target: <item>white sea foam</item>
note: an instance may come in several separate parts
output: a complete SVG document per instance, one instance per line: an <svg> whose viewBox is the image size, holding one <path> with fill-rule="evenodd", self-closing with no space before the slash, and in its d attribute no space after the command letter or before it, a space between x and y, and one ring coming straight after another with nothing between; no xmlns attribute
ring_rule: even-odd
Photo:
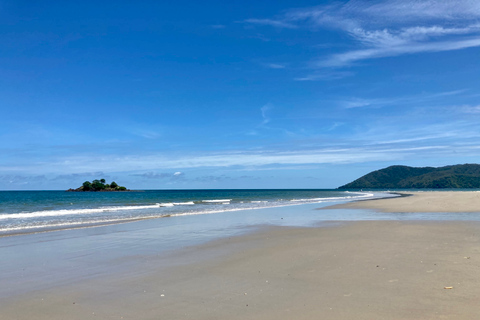
<svg viewBox="0 0 480 320"><path fill-rule="evenodd" d="M158 206L163 207L183 206L188 205L194 205L196 204L192 201L188 201L190 202L177 202L161 203L157 203Z"/></svg>
<svg viewBox="0 0 480 320"><path fill-rule="evenodd" d="M0 227L0 232L12 232L22 230L39 230L57 228L65 229L74 228L88 228L93 226L115 224L148 219L159 218L159 216L146 216L142 217L134 217L122 218L108 219L104 219L85 221L80 221L66 222L56 223L36 224L16 226L12 226Z"/></svg>
<svg viewBox="0 0 480 320"><path fill-rule="evenodd" d="M17 213L11 214L0 214L0 220L11 219L23 219L45 217L49 217L71 215L90 214L108 212L118 211L137 210L155 208L159 205L144 205L142 206L124 206L106 207L86 209L70 209L54 210L50 210L30 212Z"/></svg>
<svg viewBox="0 0 480 320"><path fill-rule="evenodd" d="M296 203L288 202L279 203L273 204L273 202L269 202L270 205L258 207L233 207L215 210L196 211L190 212L184 212L176 213L168 215L168 216L173 217L182 216L199 215L210 214L230 212L240 211L247 210L256 210L268 208L276 208L283 207L301 205L306 203L304 202L300 203L300 202Z"/></svg>
<svg viewBox="0 0 480 320"><path fill-rule="evenodd" d="M219 199L217 200L202 200L202 202L207 203L220 203L224 204L229 203L233 200L231 199Z"/></svg>
<svg viewBox="0 0 480 320"><path fill-rule="evenodd" d="M329 201L353 200L359 198L373 197L375 195L372 193L354 193L359 195L354 196L338 197L321 198L307 199L295 199L288 202L282 199L282 202L256 201L251 201L251 203L267 203L269 204L261 207L233 207L216 210L209 210L201 211L187 212L175 213L168 216L172 217L181 216L197 215L210 214L218 213L240 211L245 210L255 210L267 208L273 208L290 206L303 205L301 204ZM215 201L221 201L219 200L212 200Z"/></svg>
<svg viewBox="0 0 480 320"><path fill-rule="evenodd" d="M294 199L289 201L296 202L316 202L333 201L337 201L353 199L359 198L372 197L375 195L371 193L359 193L359 195L355 196L335 197L320 198L300 199Z"/></svg>
<svg viewBox="0 0 480 320"><path fill-rule="evenodd" d="M157 203L158 206L163 207L173 207L174 205L174 203Z"/></svg>
<svg viewBox="0 0 480 320"><path fill-rule="evenodd" d="M185 212L177 213L169 215L169 216L174 217L180 216L201 215L218 213L231 212L246 210L251 210L262 209L264 208L251 207L249 208L233 208L217 210L209 210L201 211L189 212ZM279 205L277 206L272 206L272 208L275 207L281 207L286 205Z"/></svg>

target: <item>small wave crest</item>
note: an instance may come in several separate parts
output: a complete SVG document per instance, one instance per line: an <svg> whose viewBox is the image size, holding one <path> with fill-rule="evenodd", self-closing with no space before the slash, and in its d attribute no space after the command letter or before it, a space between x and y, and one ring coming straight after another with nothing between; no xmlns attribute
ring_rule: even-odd
<svg viewBox="0 0 480 320"><path fill-rule="evenodd" d="M177 202L161 203L157 203L158 206L163 207L183 206L186 205L194 205L196 204L192 201L188 201L190 202Z"/></svg>
<svg viewBox="0 0 480 320"><path fill-rule="evenodd" d="M354 196L334 197L320 198L300 199L295 199L289 200L292 202L314 202L335 201L350 200L359 198L372 197L375 195L372 193L359 193L359 195Z"/></svg>
<svg viewBox="0 0 480 320"><path fill-rule="evenodd" d="M228 204L233 200L231 199L218 199L216 200L202 200L203 203L215 203Z"/></svg>
<svg viewBox="0 0 480 320"><path fill-rule="evenodd" d="M9 214L0 214L0 220L13 219L23 219L45 217L50 217L70 215L89 214L108 212L116 211L139 210L144 209L157 208L159 205L145 205L141 206L126 206L104 207L99 208L79 209L71 209L51 210L28 212L17 213Z"/></svg>

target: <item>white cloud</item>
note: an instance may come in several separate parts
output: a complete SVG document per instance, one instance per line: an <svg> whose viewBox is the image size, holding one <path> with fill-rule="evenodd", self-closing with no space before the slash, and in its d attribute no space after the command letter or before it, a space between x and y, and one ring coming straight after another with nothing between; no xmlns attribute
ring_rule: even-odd
<svg viewBox="0 0 480 320"><path fill-rule="evenodd" d="M460 111L464 113L471 114L480 114L480 105L474 106L467 105L459 107Z"/></svg>
<svg viewBox="0 0 480 320"><path fill-rule="evenodd" d="M407 28L402 29L399 33L401 38L409 39L414 40L423 40L427 37L449 35L464 34L475 33L480 31L480 24L474 23L476 24L469 25L465 27L457 28L445 28L441 26L436 25L428 27L418 26Z"/></svg>
<svg viewBox="0 0 480 320"><path fill-rule="evenodd" d="M270 117L268 115L269 111L273 109L273 105L269 103L260 108L263 120L262 124L266 124L270 122Z"/></svg>
<svg viewBox="0 0 480 320"><path fill-rule="evenodd" d="M264 25L266 25L281 28L285 28L294 29L298 27L293 24L289 23L285 21L270 19L246 19L244 22L251 24Z"/></svg>
<svg viewBox="0 0 480 320"><path fill-rule="evenodd" d="M126 157L112 166L110 159L102 159L94 162L91 158L77 157L67 162L72 163L74 160L77 164L73 166L66 166L64 161L56 162L56 168L67 170L71 170L88 167L104 168L113 171L150 170L160 167L163 169L176 168L224 167L241 166L251 167L260 166L265 166L279 164L308 164L331 163L352 163L368 161L372 161L380 159L391 158L392 152L384 153L380 150L371 151L353 148L351 149L340 149L312 150L289 152L239 152L221 153L206 155L188 156L176 158L170 158L161 155L144 157ZM147 178L166 178L167 174L156 174L152 172L148 172L140 176Z"/></svg>
<svg viewBox="0 0 480 320"><path fill-rule="evenodd" d="M417 26L398 29L390 29L386 28L378 30L367 30L363 28L356 28L349 30L349 34L354 38L363 44L378 47L396 46L407 45L413 42L419 42L428 40L431 38L439 37L449 35L458 35L478 33L480 30L480 24L475 23L475 24L460 28L446 28L441 26L435 25L427 27L421 26Z"/></svg>
<svg viewBox="0 0 480 320"><path fill-rule="evenodd" d="M410 43L406 45L387 47L376 47L368 49L358 50L334 55L325 60L321 60L316 64L320 67L340 67L349 65L357 61L376 58L391 57L406 54L411 54L423 52L437 52L459 50L480 46L480 37L476 38L454 41L423 43Z"/></svg>
<svg viewBox="0 0 480 320"><path fill-rule="evenodd" d="M171 179L171 180L180 178L181 177L184 175L182 172L168 173L157 173L150 171L151 172L131 174L133 175L131 176L137 176L142 178L151 179Z"/></svg>
<svg viewBox="0 0 480 320"><path fill-rule="evenodd" d="M330 164L363 163L373 161L397 161L407 158L416 157L437 158L456 153L456 157L466 156L470 157L479 155L480 135L476 125L464 122L437 123L434 119L430 125L417 126L413 124L409 126L400 120L388 118L388 122L370 128L366 127L345 139L339 139L329 147L321 144L304 147L300 144L295 145L295 151L267 150L254 151L248 150L210 152L196 153L192 152L175 155L166 153L160 153L145 155L110 155L96 156L89 154L73 156L58 156L46 162L28 162L23 165L19 164L15 173L4 172L4 168L0 167L0 175L4 174L5 179L18 176L34 175L40 172L48 176L65 175L74 172L96 172L100 171L117 176L120 173L127 173L148 180L176 181L185 177L183 170L198 168L205 170L209 168L264 169L291 166ZM472 112L480 112L479 106L464 110ZM334 129L345 123L336 123L329 129Z"/></svg>
<svg viewBox="0 0 480 320"><path fill-rule="evenodd" d="M475 0L437 0L433 1L425 0L421 1L415 0L393 0L381 1L353 0L342 4L338 2L330 5L290 10L284 15L277 19L285 23L296 23L299 25L306 22L310 25L323 26L331 26L339 28L350 29L360 25L371 26L387 25L389 26L420 22L425 23L433 23L440 20L445 20L451 22L475 20L480 16L480 3Z"/></svg>
<svg viewBox="0 0 480 320"><path fill-rule="evenodd" d="M373 104L375 104L375 102L371 100L362 99L358 98L355 98L353 99L341 102L342 106L347 109L365 107L370 106Z"/></svg>
<svg viewBox="0 0 480 320"><path fill-rule="evenodd" d="M295 81L321 81L336 80L341 79L355 75L353 74L355 73L348 71L329 71L325 72L317 72L301 77L294 78Z"/></svg>
<svg viewBox="0 0 480 320"><path fill-rule="evenodd" d="M263 65L265 66L265 67L273 69L283 69L287 67L283 64L273 63L267 63Z"/></svg>
<svg viewBox="0 0 480 320"><path fill-rule="evenodd" d="M160 154L147 156L106 157L99 159L83 156L70 157L62 159L53 160L48 166L41 163L29 165L23 168L22 172L45 172L54 168L55 172L50 174L65 174L69 172L95 168L107 172L146 172L133 175L148 179L175 179L183 176L170 173L154 173L158 170L202 168L267 168L272 166L326 164L364 163L371 161L394 161L415 155L417 158L423 152L430 157L436 157L441 156L443 152L464 152L480 145L478 143L473 145L456 143L450 144L441 142L441 137L427 136L422 139L423 145L410 146L412 141L416 141L420 139L412 139L409 134L405 139L397 141L381 139L377 135L378 143L369 145L365 143L361 146L354 146L339 148L312 149L295 151L260 151L256 152L250 151L214 153L203 155L185 155L174 157ZM472 156L472 152L466 152L467 155ZM477 141L478 137L470 137Z"/></svg>
<svg viewBox="0 0 480 320"><path fill-rule="evenodd" d="M400 105L415 104L415 105L435 102L441 102L446 97L459 95L468 91L469 90L463 89L447 91L442 92L426 93L418 94L420 95L401 96L386 98L374 98L376 99L369 98L351 97L347 99L341 99L338 103L341 107L349 109L349 108L368 107L366 106L375 107L380 107L387 106Z"/></svg>
<svg viewBox="0 0 480 320"><path fill-rule="evenodd" d="M476 0L428 0L424 1L412 0L368 1L353 0L346 3L336 3L329 5L290 10L274 19L251 19L244 21L253 24L261 24L287 28L333 28L347 33L361 48L333 55L327 58L322 58L316 63L316 67L341 67L350 65L361 60L398 56L406 54L458 50L480 46L480 2ZM311 80L305 77L296 80Z"/></svg>
<svg viewBox="0 0 480 320"><path fill-rule="evenodd" d="M326 129L328 131L332 131L339 127L343 126L344 125L346 124L342 122L334 122L331 126Z"/></svg>
<svg viewBox="0 0 480 320"><path fill-rule="evenodd" d="M19 184L27 184L33 181L47 181L47 179L45 175L28 176L14 175L0 175L0 180L7 181L8 183Z"/></svg>
<svg viewBox="0 0 480 320"><path fill-rule="evenodd" d="M370 4L364 1L353 1L349 2L359 4L361 8L361 12L367 16L382 17L387 20L404 23L407 20L411 20L416 21L420 19L427 20L446 19L450 20L465 19L474 19L480 16L480 3L476 0L426 0L422 1L414 0L389 0Z"/></svg>

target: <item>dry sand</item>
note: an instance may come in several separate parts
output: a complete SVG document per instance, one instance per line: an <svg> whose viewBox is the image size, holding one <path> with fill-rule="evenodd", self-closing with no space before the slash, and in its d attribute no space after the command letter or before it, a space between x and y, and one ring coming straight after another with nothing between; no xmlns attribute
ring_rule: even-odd
<svg viewBox="0 0 480 320"><path fill-rule="evenodd" d="M480 222L420 222L364 221L366 222L334 223L329 227L309 228L265 228L250 234L220 240L178 252L168 258L170 267L162 268L165 257L137 256L135 271L72 283L0 300L0 319L206 319L446 319L478 319L480 312ZM404 202L416 203L416 208L422 209L425 201L437 204L446 194L435 197L433 192L406 198L385 200L396 208L411 210ZM476 193L453 194L476 204ZM381 205L383 200L357 202L355 205ZM143 269L141 264L159 265L158 269ZM455 196L447 202L454 202Z"/></svg>
<svg viewBox="0 0 480 320"><path fill-rule="evenodd" d="M455 191L451 192L443 191L436 191L434 192L405 192L401 193L404 197L360 201L342 204L324 208L327 209L335 208L362 209L371 209L386 212L475 212L480 212L480 191Z"/></svg>

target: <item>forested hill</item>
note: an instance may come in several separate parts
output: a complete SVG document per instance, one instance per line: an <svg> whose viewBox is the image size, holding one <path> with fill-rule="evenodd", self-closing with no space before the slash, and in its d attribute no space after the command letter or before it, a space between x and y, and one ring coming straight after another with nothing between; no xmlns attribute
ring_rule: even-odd
<svg viewBox="0 0 480 320"><path fill-rule="evenodd" d="M71 192L84 192L111 191L130 191L130 190L123 186L119 186L116 182L112 181L110 184L106 184L106 180L104 179L99 179L101 180L96 179L91 182L89 181L85 181L81 187L74 189L71 188L66 191Z"/></svg>
<svg viewBox="0 0 480 320"><path fill-rule="evenodd" d="M372 172L352 182L338 188L340 189L372 189L411 188L427 188L431 189L444 188L480 188L480 165L476 164L463 164L436 168L432 167L413 167L396 165Z"/></svg>

